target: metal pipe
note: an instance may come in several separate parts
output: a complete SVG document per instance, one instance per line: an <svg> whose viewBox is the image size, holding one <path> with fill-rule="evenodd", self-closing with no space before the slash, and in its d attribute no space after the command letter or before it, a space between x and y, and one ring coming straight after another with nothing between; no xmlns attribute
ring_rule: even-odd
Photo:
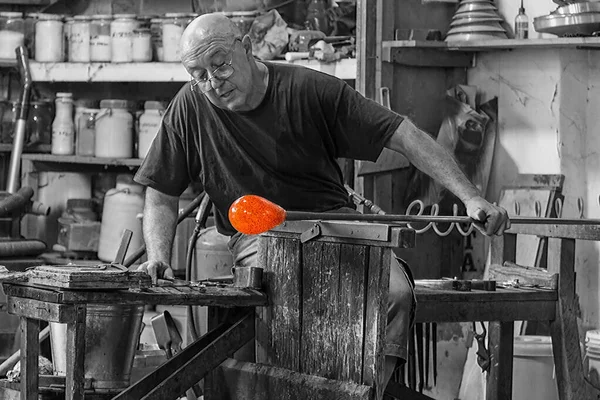
<svg viewBox="0 0 600 400"><path fill-rule="evenodd" d="M26 125L29 109L29 99L31 90L32 82L26 49L23 45L15 49L18 67L20 71L23 83L17 113L14 130L14 136L8 175L7 190L10 193L15 193L19 187L20 179L20 162L25 140Z"/></svg>

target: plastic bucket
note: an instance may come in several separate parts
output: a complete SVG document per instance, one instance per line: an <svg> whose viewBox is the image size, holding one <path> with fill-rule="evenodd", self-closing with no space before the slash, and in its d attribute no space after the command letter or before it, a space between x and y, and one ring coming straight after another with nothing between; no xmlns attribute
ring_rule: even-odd
<svg viewBox="0 0 600 400"><path fill-rule="evenodd" d="M585 344L586 352L586 362L588 366L588 376L591 383L597 386L600 382L600 330L591 330L586 332Z"/></svg>
<svg viewBox="0 0 600 400"><path fill-rule="evenodd" d="M547 336L516 336L514 340L513 390L513 399L542 400L558 400L558 393L554 370L554 366L551 337Z"/></svg>

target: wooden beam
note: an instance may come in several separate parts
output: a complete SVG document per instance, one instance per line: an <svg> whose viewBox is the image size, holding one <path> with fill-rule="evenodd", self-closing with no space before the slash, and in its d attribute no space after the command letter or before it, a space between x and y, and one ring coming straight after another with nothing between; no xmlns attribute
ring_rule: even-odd
<svg viewBox="0 0 600 400"><path fill-rule="evenodd" d="M512 400L513 358L514 321L504 322L492 321L488 325L489 339L490 369L487 377L486 394L486 400Z"/></svg>
<svg viewBox="0 0 600 400"><path fill-rule="evenodd" d="M21 340L21 355L20 359L21 383L20 387L21 395L21 400L38 400L38 381L39 367L38 363L39 347L39 343L38 339L39 333L39 321L22 316L20 317Z"/></svg>
<svg viewBox="0 0 600 400"><path fill-rule="evenodd" d="M283 400L300 399L323 400L373 400L373 391L371 387L350 382L344 382L300 373L281 368L247 362L243 362L227 358L217 369L217 373L224 379L224 395L220 400Z"/></svg>
<svg viewBox="0 0 600 400"><path fill-rule="evenodd" d="M442 52L434 49L418 48L383 48L382 61L408 66L417 67L452 68L456 67L461 68L468 68L473 66L474 58L474 54L467 52Z"/></svg>
<svg viewBox="0 0 600 400"><path fill-rule="evenodd" d="M22 317L25 317L52 322L66 323L75 321L77 317L74 305L49 303L47 302L36 300L9 296L7 303L8 312Z"/></svg>

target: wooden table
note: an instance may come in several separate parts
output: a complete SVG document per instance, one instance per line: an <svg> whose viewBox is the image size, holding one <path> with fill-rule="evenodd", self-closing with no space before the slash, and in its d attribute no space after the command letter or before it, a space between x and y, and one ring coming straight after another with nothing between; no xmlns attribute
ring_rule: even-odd
<svg viewBox="0 0 600 400"><path fill-rule="evenodd" d="M223 323L184 349L153 372L114 397L115 400L136 399L146 395L146 399L163 399L174 393L182 393L204 377L208 373L254 337L254 307L267 305L267 296L258 290L230 287L203 287L185 286L155 287L140 289L102 291L82 290L69 290L14 283L4 283L3 287L7 298L9 312L21 317L21 370L20 395L22 400L37 400L39 389L38 363L39 347L38 343L39 325L38 320L67 324L67 363L65 389L65 400L80 400L94 392L85 388L84 369L86 304L150 304L225 307L233 310Z"/></svg>

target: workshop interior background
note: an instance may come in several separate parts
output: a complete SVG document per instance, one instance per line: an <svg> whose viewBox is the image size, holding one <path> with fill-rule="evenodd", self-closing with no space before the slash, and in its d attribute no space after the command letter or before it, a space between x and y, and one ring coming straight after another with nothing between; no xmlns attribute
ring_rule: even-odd
<svg viewBox="0 0 600 400"><path fill-rule="evenodd" d="M460 71L463 87L449 85L441 90L439 75L429 80L426 72L407 68L401 81L389 83L392 109L412 118L435 137L445 131L444 105L448 97L458 98L457 92L469 94L474 110L480 105L493 103L497 114L494 121L495 137L484 176L479 178L489 201L500 201L503 188L517 186L523 175L563 175L561 216L567 218L600 218L600 112L600 52L587 48L549 47L477 52L471 66ZM145 100L168 102L187 78L171 64L167 70L143 68L143 73L158 76L145 81L101 78L102 69L86 71L80 80L59 78L75 72L60 72L53 63L37 66L36 73L47 77L35 83L33 94L42 123L28 125L35 133L29 132L21 175L23 185L32 185L36 199L52 208L50 216L25 216L20 226L22 237L43 241L51 257L64 257L65 243L60 237L61 218L68 217L67 199L89 199L98 227L105 194L117 185L117 175L124 185L139 163L138 143ZM44 12L68 15L127 14L162 16L166 13L199 13L213 11L277 10L278 14L266 22L271 27L284 23L287 30L318 29L324 18L330 20L325 35L342 37L330 47L323 45L305 56L331 63L322 71L336 74L358 89L372 83L356 84L356 3L352 0L326 3L319 0L169 0L128 0L12 1L0 0L0 11ZM52 154L51 130L56 93L71 93L77 108L98 109L102 99L123 99L138 123L133 123L129 155L114 157L137 160L106 168L99 164L55 163L34 154ZM479 233L466 237L452 234L449 240L426 234L418 246L418 254L407 255L417 278L463 277L481 279L486 259L487 241ZM452 399L464 396L465 366L471 339L468 334L471 324L439 324L438 347L439 375L437 385L426 392L437 398ZM580 242L577 249L577 292L580 303L580 334L600 327L599 269L600 249L597 242ZM405 212L409 201L420 198L442 203L442 213L451 213L453 199L437 192L407 164L396 168L407 184L389 187L374 194L373 200L388 212ZM439 30L444 33L456 7L456 1L402 0L401 12L394 16L398 31ZM5 63L0 66L0 187L6 187L14 123L13 103L18 97L21 83L15 66ZM366 187L378 169L340 159L348 182L360 193L372 194L373 186ZM0 362L13 352L13 337L19 321L8 315L4 308L0 312ZM524 2L529 20L550 13L557 5L550 0L529 0ZM495 0L499 14L511 25L521 5L521 0ZM186 242L191 230L189 226L178 231L175 255L182 265ZM283 62L285 54L310 50L297 43L284 43L279 52L268 56ZM529 38L551 38L555 35L537 33L530 24ZM195 197L194 187L181 200L182 206ZM139 212L143 205L136 199L127 210ZM521 204L519 213L534 212L532 205ZM113 238L107 253L114 254L119 238ZM142 244L139 228L130 247ZM171 309L181 323L186 317L181 311ZM510 215L517 213L515 203L508 203ZM407 182L419 182L419 186L409 191ZM326 13L318 14L320 9L334 7ZM388 66L383 66L383 74L389 74ZM374 100L381 100L377 91Z"/></svg>

